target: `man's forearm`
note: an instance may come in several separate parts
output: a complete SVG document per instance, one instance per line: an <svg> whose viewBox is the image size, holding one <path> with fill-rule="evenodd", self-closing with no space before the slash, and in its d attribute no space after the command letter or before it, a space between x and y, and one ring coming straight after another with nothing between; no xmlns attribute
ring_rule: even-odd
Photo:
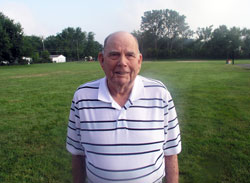
<svg viewBox="0 0 250 183"><path fill-rule="evenodd" d="M179 181L179 172L178 163L178 159L177 155L172 155L170 156L165 156L165 167L166 177L167 183L178 183Z"/></svg>
<svg viewBox="0 0 250 183"><path fill-rule="evenodd" d="M86 179L86 172L85 157L83 156L76 155L72 155L72 170L73 182L76 183L84 183Z"/></svg>

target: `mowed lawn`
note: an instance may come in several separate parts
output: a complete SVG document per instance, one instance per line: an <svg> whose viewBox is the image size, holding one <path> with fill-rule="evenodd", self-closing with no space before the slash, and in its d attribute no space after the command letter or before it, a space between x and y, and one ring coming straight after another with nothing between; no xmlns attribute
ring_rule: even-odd
<svg viewBox="0 0 250 183"><path fill-rule="evenodd" d="M250 68L246 68L235 65L226 65L224 61L188 62L144 62L141 71L141 75L163 81L172 94L178 114L181 129L183 150L179 156L180 178L180 183L214 183L249 182L250 178L250 79ZM104 75L97 62L74 62L59 64L40 64L25 66L12 66L0 67L0 183L62 183L71 182L71 157L65 148L66 133L70 106L74 91L82 83L99 78ZM250 61L237 61L235 63L250 64Z"/></svg>

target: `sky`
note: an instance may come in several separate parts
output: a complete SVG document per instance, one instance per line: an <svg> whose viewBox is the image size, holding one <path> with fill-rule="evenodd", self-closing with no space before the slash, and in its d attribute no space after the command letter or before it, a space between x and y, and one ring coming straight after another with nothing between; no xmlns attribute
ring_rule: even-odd
<svg viewBox="0 0 250 183"><path fill-rule="evenodd" d="M169 9L177 11L181 15L186 15L186 22L194 32L199 27L207 27L213 24L213 28L217 28L221 25L225 25L229 28L234 26L242 28L246 28L250 29L250 0L0 0L0 12L12 19L16 23L20 23L24 31L25 35L33 35L40 36L45 38L51 35L55 35L68 27L80 27L83 31L90 32L94 32L95 36L95 40L102 44L106 36L115 31L126 31L130 32L140 29L141 18L146 11L165 9Z"/></svg>

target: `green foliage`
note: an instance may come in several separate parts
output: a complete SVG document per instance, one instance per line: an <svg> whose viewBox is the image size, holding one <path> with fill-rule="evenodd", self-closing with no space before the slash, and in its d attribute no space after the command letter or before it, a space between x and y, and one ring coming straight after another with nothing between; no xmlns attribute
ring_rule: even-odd
<svg viewBox="0 0 250 183"><path fill-rule="evenodd" d="M250 56L250 29L246 29L246 28L242 30L242 39L243 41L241 50L240 50L243 55L244 53L244 56L249 58Z"/></svg>
<svg viewBox="0 0 250 183"><path fill-rule="evenodd" d="M173 10L165 9L167 10L158 10L146 11L142 17L140 31L134 31L133 33L138 40L142 54L143 52L144 58L148 59L152 58L156 59L175 58L210 58L214 59L217 58L221 59L234 58L250 58L250 30L233 27L228 29L224 24L213 30L213 25L205 28L198 28L195 33L191 30L185 20L186 17Z"/></svg>
<svg viewBox="0 0 250 183"><path fill-rule="evenodd" d="M100 44L94 40L94 33L90 32L89 33L83 32L82 32L81 28L78 27L76 28L69 27L65 29L60 33L55 36L49 36L49 37L45 39L45 46L48 51L52 54L55 55L62 54L68 58L66 59L71 61L74 60L80 61L78 60L84 60L85 56L88 56L97 57L98 53L100 50Z"/></svg>
<svg viewBox="0 0 250 183"><path fill-rule="evenodd" d="M94 38L94 34L93 32L89 32L87 38L87 43L86 47L85 56L95 56L93 57L97 58L98 54L102 49L102 45L95 41Z"/></svg>
<svg viewBox="0 0 250 183"><path fill-rule="evenodd" d="M22 29L20 23L14 23L14 21L5 16L0 12L0 61L8 61L12 64L15 63L24 64L27 62L21 58L24 57L29 57L33 58L33 63L41 63L50 62L49 57L50 54L55 55L63 54L69 61L76 60L83 60L87 56L91 56L97 58L98 53L102 48L101 44L94 40L94 33L90 32L89 33L83 32L80 27L74 28L70 27L66 28L60 33L55 36L50 36L43 40L43 38L36 36L32 35L32 36L23 35Z"/></svg>
<svg viewBox="0 0 250 183"><path fill-rule="evenodd" d="M240 42L241 32L239 28L234 27L229 30L225 25L223 25L213 31L211 41L208 43L214 46L210 48L212 49L210 52L217 50L214 54L213 52L213 57L218 58L225 58L225 56L229 56L233 51L238 51L237 48L239 48L240 44Z"/></svg>
<svg viewBox="0 0 250 183"><path fill-rule="evenodd" d="M32 57L35 53L36 52L41 52L43 48L42 44L42 39L40 37L32 35L33 36L23 36L23 42L22 51L22 55L26 57Z"/></svg>
<svg viewBox="0 0 250 183"><path fill-rule="evenodd" d="M196 32L196 33L198 37L197 41L204 43L207 43L211 38L212 37L213 25L209 25L211 26L205 28L201 28L199 27Z"/></svg>
<svg viewBox="0 0 250 183"><path fill-rule="evenodd" d="M185 21L186 16L182 15L181 14L180 16L178 12L171 10L168 9L164 10L154 10L145 12L141 22L141 34L138 32L135 34L139 37L143 37L138 39L142 40L140 42L144 45L143 49L148 50L148 48L155 48L152 50L154 50L153 54L157 58L159 57L158 53L161 52L161 47L166 48L166 51L170 53L172 52L174 48L174 44L178 39L183 38L187 39L188 38L193 34L189 27ZM143 54L147 56L149 56L153 53L149 53L149 55L146 55L148 51L144 52L144 50L142 50ZM148 43L152 42L150 43L152 44L143 44L144 42ZM151 40L146 42L147 41L143 39L148 39ZM159 44L162 43L164 44Z"/></svg>
<svg viewBox="0 0 250 183"><path fill-rule="evenodd" d="M163 10L158 10L146 11L142 17L140 30L132 32L138 40L140 49L145 59L165 59L174 58L197 59L224 59L243 58L250 58L250 30L245 28L243 29L236 27L228 28L224 24L214 29L212 25L204 28L198 28L194 33L185 21L186 17L173 10L165 9ZM63 29L61 33L47 37L46 39L32 35L32 36L23 35L21 25L17 23L0 13L0 61L9 61L11 64L16 63L24 64L26 62L20 58L24 56L33 58L33 63L49 62L48 58L43 51L46 50L52 55L65 55L68 61L74 61L85 60L85 57L92 56L95 60L102 49L102 45L94 39L94 33L82 31L80 27L74 28L70 27Z"/></svg>
<svg viewBox="0 0 250 183"><path fill-rule="evenodd" d="M39 63L40 61L39 53L37 52L33 52L31 56L33 63Z"/></svg>
<svg viewBox="0 0 250 183"><path fill-rule="evenodd" d="M42 63L46 63L51 62L49 55L50 57L50 52L49 54L48 50L45 50L41 52L41 56L40 61Z"/></svg>
<svg viewBox="0 0 250 183"><path fill-rule="evenodd" d="M142 66L141 75L152 78L159 79L164 82L170 91L175 102L181 129L183 150L179 156L180 176L180 183L212 182L219 183L249 183L249 172L250 166L249 150L250 142L249 129L250 115L249 111L250 97L250 73L248 69L234 65L226 65L224 61L192 62L173 62L144 62ZM41 182L60 183L71 182L71 157L65 148L66 132L70 107L74 91L81 84L104 76L98 63L94 62L74 62L59 64L36 64L24 66L2 67L0 69L0 144L0 183L13 183L28 182L37 183ZM237 61L237 63L250 64L249 61Z"/></svg>
<svg viewBox="0 0 250 183"><path fill-rule="evenodd" d="M14 21L5 16L0 12L0 57L0 61L8 61L12 64L16 61L21 58L22 38L23 33L22 30L21 25L18 23L14 23Z"/></svg>

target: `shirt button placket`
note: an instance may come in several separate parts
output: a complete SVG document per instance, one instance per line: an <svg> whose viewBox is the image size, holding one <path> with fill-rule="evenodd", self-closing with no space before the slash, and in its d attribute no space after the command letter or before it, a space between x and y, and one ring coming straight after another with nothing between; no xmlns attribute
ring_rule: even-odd
<svg viewBox="0 0 250 183"><path fill-rule="evenodd" d="M126 128L127 127L126 123L127 122L123 120L126 120L126 109L127 108L123 107L120 112L120 114L117 121L117 126L121 128Z"/></svg>

